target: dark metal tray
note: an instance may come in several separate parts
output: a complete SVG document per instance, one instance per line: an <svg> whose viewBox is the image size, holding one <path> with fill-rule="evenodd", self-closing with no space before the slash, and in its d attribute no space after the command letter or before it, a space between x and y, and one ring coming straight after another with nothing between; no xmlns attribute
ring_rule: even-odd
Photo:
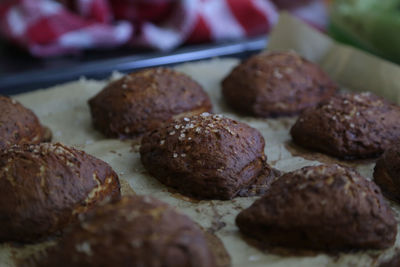
<svg viewBox="0 0 400 267"><path fill-rule="evenodd" d="M137 50L132 55L132 49L122 49L110 51L94 51L74 56L50 59L37 59L29 56L14 48L8 49L0 49L0 94L7 95L16 94L33 90L47 87L64 82L75 80L82 76L97 79L102 79L108 77L112 71L117 70L123 72L128 72L133 70L142 68L166 65L170 65L216 57L233 57L244 58L261 50L266 46L266 38L259 37L240 41L230 42L215 44L185 46L169 53L155 52L142 50L139 54Z"/></svg>

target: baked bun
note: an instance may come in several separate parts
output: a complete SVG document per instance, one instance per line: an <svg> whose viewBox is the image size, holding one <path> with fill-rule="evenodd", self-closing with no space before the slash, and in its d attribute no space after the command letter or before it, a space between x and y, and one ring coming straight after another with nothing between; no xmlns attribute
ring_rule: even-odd
<svg viewBox="0 0 400 267"><path fill-rule="evenodd" d="M140 147L141 160L147 171L153 176L166 185L177 189L179 193L203 199L230 199L236 196L239 192L255 183L260 175L267 178L271 171L266 162L266 157L264 153L264 139L258 131L243 123L217 115L205 113L198 116L186 117L175 121L144 136Z"/></svg>
<svg viewBox="0 0 400 267"><path fill-rule="evenodd" d="M153 68L129 74L119 80L112 82L107 86L98 94L88 101L93 121L94 127L108 137L123 138L135 138L140 136L146 132L155 129L172 118L194 114L198 114L211 110L211 103L209 98L200 85L185 74L166 68Z"/></svg>
<svg viewBox="0 0 400 267"><path fill-rule="evenodd" d="M41 142L51 141L51 133L49 129L42 126L34 113L30 110L26 108L18 102L16 100L0 95L0 150L15 144L37 144Z"/></svg>
<svg viewBox="0 0 400 267"><path fill-rule="evenodd" d="M106 199L120 199L120 187L118 177L108 164L81 151L59 144L42 143L38 145L30 145L14 146L0 152L0 241L14 241L31 242L59 231L68 224L79 214L85 212L93 206Z"/></svg>
<svg viewBox="0 0 400 267"><path fill-rule="evenodd" d="M183 267L210 267L215 266L214 258L207 245L204 235L198 226L185 215L180 214L167 204L147 196L135 196L133 197L124 197L118 202L99 207L82 217L77 225L66 234L56 247L48 252L48 257L41 262L40 266L127 266L139 266L166 267L170 266Z"/></svg>
<svg viewBox="0 0 400 267"><path fill-rule="evenodd" d="M395 201L400 202L400 144L397 144L392 147L386 150L379 160L377 162L373 173L375 183L380 187L384 195L389 198Z"/></svg>
<svg viewBox="0 0 400 267"><path fill-rule="evenodd" d="M259 241L265 245L279 246L298 249L331 250L362 249L381 249L391 247L395 242L397 230L397 224L392 211L382 196L378 187L372 182L366 179L354 170L335 165L322 165L303 168L283 175L272 184L266 194L247 209L241 212L236 218L236 222L242 233Z"/></svg>
<svg viewBox="0 0 400 267"><path fill-rule="evenodd" d="M346 93L331 98L329 102L321 104L316 107L308 109L302 113L291 130L291 135L295 144L310 149L322 152L340 158L347 159L368 158L378 156L395 141L399 140L400 136L400 108L390 103L385 100L370 93Z"/></svg>
<svg viewBox="0 0 400 267"><path fill-rule="evenodd" d="M320 102L325 100L332 96L337 90L336 84L323 72L321 68L301 57L293 52L264 52L251 57L233 69L233 70L222 82L222 92L225 99L228 104L237 111L246 113L260 117L273 117L297 114L306 108L314 106Z"/></svg>

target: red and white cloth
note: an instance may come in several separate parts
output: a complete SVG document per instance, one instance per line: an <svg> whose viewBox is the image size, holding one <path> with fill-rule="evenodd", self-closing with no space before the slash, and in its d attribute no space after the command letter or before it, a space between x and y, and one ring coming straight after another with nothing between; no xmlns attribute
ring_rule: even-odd
<svg viewBox="0 0 400 267"><path fill-rule="evenodd" d="M12 41L25 48L33 55L40 57L44 57L78 52L83 49L96 48L115 47L126 44L154 48L160 50L168 50L188 42L202 42L235 39L267 33L278 19L278 13L276 8L270 0L57 0L0 0L0 33L4 38Z"/></svg>

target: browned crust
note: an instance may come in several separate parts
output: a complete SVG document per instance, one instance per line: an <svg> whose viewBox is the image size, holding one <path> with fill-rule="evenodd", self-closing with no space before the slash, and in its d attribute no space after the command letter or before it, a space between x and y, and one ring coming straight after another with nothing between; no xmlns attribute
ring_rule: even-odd
<svg viewBox="0 0 400 267"><path fill-rule="evenodd" d="M384 195L394 201L400 202L400 147L398 143L391 148L385 151L385 152L377 162L373 173L375 183L380 187Z"/></svg>
<svg viewBox="0 0 400 267"><path fill-rule="evenodd" d="M343 159L356 159L376 157L383 153L386 148L390 147L393 143L398 141L400 136L400 126L398 122L400 117L400 107L370 93L345 93L331 98L327 103L318 105L317 107L308 109L302 113L290 132L294 142L298 145L306 148L318 151Z"/></svg>
<svg viewBox="0 0 400 267"><path fill-rule="evenodd" d="M79 224L75 227L59 242L58 246L48 253L48 257L44 259L41 266L148 266L188 266L209 267L216 266L213 255L200 228L186 216L178 213L170 206L153 198L146 196L123 197L119 202L99 207L87 215L82 217Z"/></svg>
<svg viewBox="0 0 400 267"><path fill-rule="evenodd" d="M222 81L222 93L227 103L237 111L260 117L276 117L297 114L306 108L314 106L332 96L337 91L337 85L323 72L321 68L301 57L293 52L263 52L246 60L234 68L232 72Z"/></svg>
<svg viewBox="0 0 400 267"><path fill-rule="evenodd" d="M212 107L210 99L200 85L185 74L166 68L154 68L132 73L111 83L107 86L98 94L88 101L90 108L94 127L108 137L129 138L135 138L141 136L146 132L154 129L167 122L175 117L185 113L200 114L200 113L210 111Z"/></svg>
<svg viewBox="0 0 400 267"><path fill-rule="evenodd" d="M260 174L268 168L264 151L264 139L260 133L246 124L217 115L205 113L198 116L194 116L181 119L169 124L150 133L143 137L140 151L142 163L148 172L163 183L176 189L180 193L202 199L230 199L236 196L239 191L250 186L256 181ZM262 175L268 176L268 171Z"/></svg>
<svg viewBox="0 0 400 267"><path fill-rule="evenodd" d="M42 126L34 113L29 109L28 109L15 100L4 96L0 96L0 150L16 144L37 144L41 142L46 142L51 140L51 131L47 128Z"/></svg>
<svg viewBox="0 0 400 267"><path fill-rule="evenodd" d="M59 144L51 144L43 143L38 145L28 145L16 146L3 150L0 155L0 241L14 241L31 242L59 231L74 220L76 216L90 209L99 202L111 199L120 199L120 185L117 175L108 164L81 151Z"/></svg>
<svg viewBox="0 0 400 267"><path fill-rule="evenodd" d="M373 182L369 181L353 170L335 165L323 165L315 167L308 167L283 175L273 183L265 195L254 203L251 207L241 212L236 218L236 222L241 232L246 235L256 239L266 245L280 246L298 249L329 250L368 249L383 249L392 246L395 242L397 230L397 224L392 211L381 194L379 189Z"/></svg>

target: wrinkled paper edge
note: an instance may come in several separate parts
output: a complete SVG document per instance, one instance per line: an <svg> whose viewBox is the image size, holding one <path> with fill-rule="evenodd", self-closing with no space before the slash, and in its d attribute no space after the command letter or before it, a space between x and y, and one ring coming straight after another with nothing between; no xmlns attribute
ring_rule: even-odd
<svg viewBox="0 0 400 267"><path fill-rule="evenodd" d="M267 50L292 50L297 52L307 59L318 64L337 82L348 90L357 91L369 91L375 94L383 97L400 105L400 66L358 49L335 41L327 35L317 30L286 12L282 12L278 23L270 35Z"/></svg>

